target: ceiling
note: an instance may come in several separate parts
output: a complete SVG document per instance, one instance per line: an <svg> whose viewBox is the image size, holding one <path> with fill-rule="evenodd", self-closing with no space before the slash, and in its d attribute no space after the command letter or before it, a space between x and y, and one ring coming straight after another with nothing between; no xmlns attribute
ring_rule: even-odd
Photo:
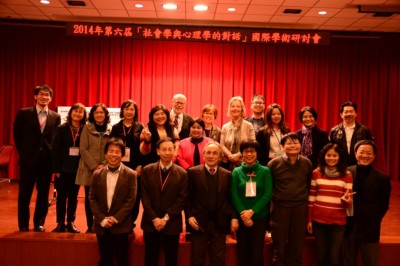
<svg viewBox="0 0 400 266"><path fill-rule="evenodd" d="M0 0L0 19L4 20L62 22L72 21L93 22L107 22L145 24L168 24L191 25L225 26L270 28L305 29L321 30L375 32L400 32L400 0L81 0L87 3L85 7L76 7L68 5L66 0L51 0L49 5L40 4L40 0ZM358 13L358 5L365 7L377 6L384 9L397 10L397 12L388 17L374 17L372 13ZM172 2L178 4L178 9L173 11L164 10L161 5L168 2ZM193 6L199 3L206 4L210 8L203 12L197 12L193 10ZM282 12L286 9L301 9L301 14L286 14ZM235 7L237 11L233 12L226 11L230 7ZM143 8L138 9L134 5L138 3L143 4ZM319 15L318 11L327 11L327 15Z"/></svg>

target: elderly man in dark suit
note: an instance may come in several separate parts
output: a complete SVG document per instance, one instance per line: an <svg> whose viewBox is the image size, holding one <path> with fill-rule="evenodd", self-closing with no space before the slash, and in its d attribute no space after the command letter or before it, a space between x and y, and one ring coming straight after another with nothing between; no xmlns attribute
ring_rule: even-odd
<svg viewBox="0 0 400 266"><path fill-rule="evenodd" d="M118 266L128 266L128 246L129 248L128 235L132 232L133 226L131 212L135 204L137 189L137 185L136 172L121 163L122 158L125 154L125 145L121 138L110 138L105 145L105 158L107 162L106 166L94 172L89 194L90 204L94 217L94 230L97 236L99 251L101 258L99 264L101 266L113 265L113 255L115 251Z"/></svg>
<svg viewBox="0 0 400 266"><path fill-rule="evenodd" d="M60 123L60 116L55 112L49 110L48 106L52 99L53 91L48 85L37 86L34 90L34 95L36 102L35 107L21 109L17 114L14 123L13 133L16 148L19 154L20 178L18 200L18 225L21 232L29 231L29 225L30 215L29 206L35 184L36 183L37 194L35 210L33 220L35 232L45 232L44 225L48 210L48 198L52 172L51 157L52 141L57 127Z"/></svg>
<svg viewBox="0 0 400 266"><path fill-rule="evenodd" d="M343 248L344 250L344 265L354 266L357 265L357 255L359 249L361 252L361 257L364 265L377 266L379 257L379 243L381 223L389 207L391 187L390 178L386 175L373 167L372 164L375 158L377 150L376 144L370 140L361 140L354 145L355 155L358 164L347 169L353 174L353 192L354 216L347 225Z"/></svg>
<svg viewBox="0 0 400 266"><path fill-rule="evenodd" d="M189 199L185 213L187 220L187 229L192 232L191 265L204 265L206 255L207 247L209 247L209 253L210 265L219 266L225 265L225 254L226 240L225 235L231 231L237 230L239 226L238 219L231 202L231 172L217 165L222 159L222 150L219 144L215 142L208 142L203 151L205 164L193 167L188 169L189 187Z"/></svg>
<svg viewBox="0 0 400 266"><path fill-rule="evenodd" d="M192 119L188 114L184 113L187 101L186 96L182 94L176 94L173 96L172 103L172 108L170 112L170 117L174 127L175 127L178 133L181 140L190 136L190 128L189 124Z"/></svg>
<svg viewBox="0 0 400 266"><path fill-rule="evenodd" d="M142 202L144 210L141 223L141 227L144 232L145 252L145 266L157 266L158 264L160 245L163 246L166 266L173 266L177 265L178 250L179 244L179 236L182 230L182 211L186 204L188 193L188 178L185 170L172 162L174 154L174 144L171 138L166 137L160 139L157 143L157 152L160 157L158 162L150 164L143 168L142 173Z"/></svg>

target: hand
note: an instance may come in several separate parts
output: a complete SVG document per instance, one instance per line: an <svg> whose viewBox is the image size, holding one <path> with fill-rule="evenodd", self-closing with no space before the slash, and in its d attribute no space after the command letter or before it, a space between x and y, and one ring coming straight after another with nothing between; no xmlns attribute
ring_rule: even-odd
<svg viewBox="0 0 400 266"><path fill-rule="evenodd" d="M249 227L253 226L254 222L250 219L246 221L244 221L244 225L248 227Z"/></svg>
<svg viewBox="0 0 400 266"><path fill-rule="evenodd" d="M231 222L231 232L235 231L239 229L239 223L237 219L232 219Z"/></svg>
<svg viewBox="0 0 400 266"><path fill-rule="evenodd" d="M140 166L137 166L135 170L136 170L137 174L137 176L141 176L142 168L142 166L138 165Z"/></svg>
<svg viewBox="0 0 400 266"><path fill-rule="evenodd" d="M151 137L152 135L150 131L149 130L148 125L144 125L143 128L142 133L141 133L146 141L149 142L151 141Z"/></svg>
<svg viewBox="0 0 400 266"><path fill-rule="evenodd" d="M53 173L54 177L59 178L60 177L60 173Z"/></svg>
<svg viewBox="0 0 400 266"><path fill-rule="evenodd" d="M160 232L160 231L164 229L166 224L166 220L165 222L164 220L157 217L157 219L156 217L153 221L153 224L156 230Z"/></svg>
<svg viewBox="0 0 400 266"><path fill-rule="evenodd" d="M229 160L233 163L237 163L241 161L241 158L242 156L240 152L233 154L229 157Z"/></svg>
<svg viewBox="0 0 400 266"><path fill-rule="evenodd" d="M109 218L111 217L107 217L101 222L101 226L104 228L109 228L113 226L113 221Z"/></svg>
<svg viewBox="0 0 400 266"><path fill-rule="evenodd" d="M194 229L197 231L198 229L199 231L199 226L197 221L195 217L190 217L188 220L189 225Z"/></svg>
<svg viewBox="0 0 400 266"><path fill-rule="evenodd" d="M351 204L352 202L352 196L357 192L351 192L349 191L351 190L347 189L343 196L342 195L341 200L348 204Z"/></svg>
<svg viewBox="0 0 400 266"><path fill-rule="evenodd" d="M245 222L247 221L250 220L254 213L254 211L250 209L251 210L245 210L240 213L240 216L244 223Z"/></svg>
<svg viewBox="0 0 400 266"><path fill-rule="evenodd" d="M312 229L312 222L309 222L307 225L307 229L310 234L312 234L313 230Z"/></svg>

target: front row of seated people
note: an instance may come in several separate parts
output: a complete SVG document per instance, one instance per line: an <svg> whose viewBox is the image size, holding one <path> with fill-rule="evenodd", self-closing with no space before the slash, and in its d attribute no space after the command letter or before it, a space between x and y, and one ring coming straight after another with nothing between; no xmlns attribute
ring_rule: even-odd
<svg viewBox="0 0 400 266"><path fill-rule="evenodd" d="M271 215L273 255L273 265L301 265L304 242L304 228L315 232L318 265L351 265L356 262L357 250L361 250L364 265L378 265L380 223L388 208L390 192L390 180L371 166L376 153L376 146L371 140L364 140L357 143L354 150L359 165L347 169L342 151L337 144L327 144L320 153L320 165L313 171L311 161L300 155L301 145L299 136L293 132L282 137L283 155L271 160L266 168L257 161L259 143L253 140L243 141L239 146L244 161L231 172L219 165L223 152L219 143L212 141L206 143L203 151L204 163L185 170L173 162L175 147L172 139L168 137L162 138L156 143L156 151L161 159L142 168L141 198L144 210L141 225L144 234L145 252L145 265L157 265L161 246L164 251L166 265L178 265L179 237L183 227L182 214L184 210L187 230L191 232L191 265L205 265L206 252L209 252L210 265L225 265L226 234L236 231L238 255L238 265L264 265L264 238L267 227L267 217ZM128 265L128 235L133 229L132 210L135 205L137 187L136 172L120 163L125 154L125 145L121 139L112 137L105 145L106 166L94 172L89 197L94 219L94 231L97 235L101 258L100 265L109 265L114 251L119 265ZM351 224L346 224L346 212L353 207L354 214ZM341 251L342 244L350 249ZM352 174L356 176L354 187ZM267 208L271 200L271 211Z"/></svg>

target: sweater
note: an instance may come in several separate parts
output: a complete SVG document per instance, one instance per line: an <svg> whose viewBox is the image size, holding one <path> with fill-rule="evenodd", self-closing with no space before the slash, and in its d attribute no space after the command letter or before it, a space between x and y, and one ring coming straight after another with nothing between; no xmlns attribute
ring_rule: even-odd
<svg viewBox="0 0 400 266"><path fill-rule="evenodd" d="M232 195L232 200L234 207L239 214L243 211L246 210L252 209L254 213L251 219L256 219L266 217L269 212L267 208L269 202L270 202L272 191L272 181L271 174L268 167L263 166L257 162L257 163L248 167L245 162L239 167L235 168L232 173L232 187L231 191ZM246 197L246 183L251 180L249 175L253 176L251 181L256 183L256 197Z"/></svg>
<svg viewBox="0 0 400 266"><path fill-rule="evenodd" d="M307 158L299 155L297 160L293 165L284 154L271 160L268 164L268 166L271 172L273 180L273 189L272 202L277 205L287 207L295 207L303 204L307 204L309 187L312 176L312 162Z"/></svg>
<svg viewBox="0 0 400 266"><path fill-rule="evenodd" d="M352 191L352 176L350 172L347 172L345 176L331 177L322 174L319 169L314 169L308 200L308 222L312 221L325 224L346 225L346 206L345 202L341 201L341 198L347 190Z"/></svg>

